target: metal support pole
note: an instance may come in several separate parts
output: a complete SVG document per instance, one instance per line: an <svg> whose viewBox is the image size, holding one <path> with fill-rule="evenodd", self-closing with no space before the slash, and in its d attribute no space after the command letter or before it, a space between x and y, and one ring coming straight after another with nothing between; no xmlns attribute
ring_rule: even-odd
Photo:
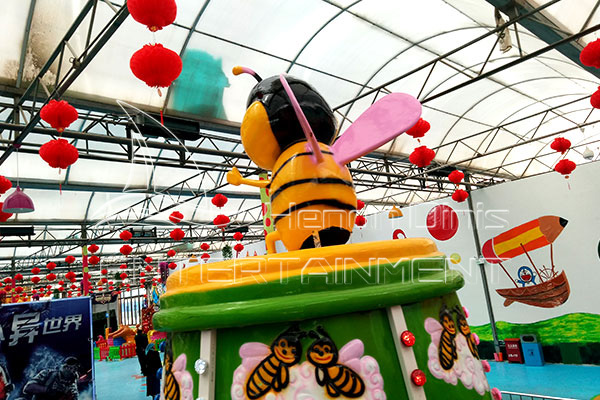
<svg viewBox="0 0 600 400"><path fill-rule="evenodd" d="M482 280L484 294L488 311L494 344L495 352L500 353L499 343L494 315L490 297L484 258L481 252L481 246L472 199L470 182L468 174L465 174L465 186L469 192L469 196L467 199L472 228L473 236L477 253L477 263L480 269Z"/></svg>

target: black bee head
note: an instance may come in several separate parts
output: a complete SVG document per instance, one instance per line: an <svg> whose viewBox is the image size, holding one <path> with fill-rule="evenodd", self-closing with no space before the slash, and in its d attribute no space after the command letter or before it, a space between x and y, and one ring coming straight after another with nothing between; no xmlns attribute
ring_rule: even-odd
<svg viewBox="0 0 600 400"><path fill-rule="evenodd" d="M283 332L275 339L271 345L271 351L281 363L288 365L293 365L299 362L302 352L301 339L307 335L306 332L299 330L297 325L294 325Z"/></svg>
<svg viewBox="0 0 600 400"><path fill-rule="evenodd" d="M313 331L308 332L310 337L316 339L309 348L307 352L307 358L309 362L316 366L331 366L337 364L338 358L338 351L334 342L324 329L321 326L317 327L317 332Z"/></svg>

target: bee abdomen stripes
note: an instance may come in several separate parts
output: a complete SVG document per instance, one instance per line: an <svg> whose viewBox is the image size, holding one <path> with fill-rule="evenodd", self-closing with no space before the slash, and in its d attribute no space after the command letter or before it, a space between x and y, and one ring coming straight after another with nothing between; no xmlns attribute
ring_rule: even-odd
<svg viewBox="0 0 600 400"><path fill-rule="evenodd" d="M323 178L312 178L300 179L292 181L287 182L283 184L271 193L271 201L273 201L285 190L289 188L294 186L308 183L317 184L335 184L353 187L353 183L354 182L338 178L330 177Z"/></svg>
<svg viewBox="0 0 600 400"><path fill-rule="evenodd" d="M293 155L283 162L283 163L273 174L271 178L274 181L276 177L283 168L289 163L299 157L304 156L309 156L315 154L311 152L301 152L303 153L298 153ZM333 153L328 151L323 151L322 149L322 154L333 155Z"/></svg>
<svg viewBox="0 0 600 400"><path fill-rule="evenodd" d="M300 209L308 207L315 205L324 205L334 207L340 209L349 210L351 211L356 210L356 206L351 204L344 203L338 200L330 199L315 199L317 200L312 200L293 205L285 211L279 214L274 215L274 223L276 223L281 219Z"/></svg>

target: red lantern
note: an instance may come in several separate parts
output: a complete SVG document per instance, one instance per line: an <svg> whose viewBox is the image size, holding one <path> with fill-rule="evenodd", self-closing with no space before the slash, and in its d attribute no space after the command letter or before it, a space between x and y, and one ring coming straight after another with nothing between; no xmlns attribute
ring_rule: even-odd
<svg viewBox="0 0 600 400"><path fill-rule="evenodd" d="M103 284L105 284L109 281L108 280L107 278L103 278L99 281Z"/></svg>
<svg viewBox="0 0 600 400"><path fill-rule="evenodd" d="M12 278L8 277L7 277L3 279L4 283L8 284L12 283Z"/></svg>
<svg viewBox="0 0 600 400"><path fill-rule="evenodd" d="M595 108L599 108L600 110L600 90L598 90L590 96L590 104Z"/></svg>
<svg viewBox="0 0 600 400"><path fill-rule="evenodd" d="M173 262L172 262L168 264L168 268L170 268L171 270L175 270L173 269L177 268L177 264Z"/></svg>
<svg viewBox="0 0 600 400"><path fill-rule="evenodd" d="M3 176L0 176L0 194L5 194L8 190L12 188L12 183L10 180Z"/></svg>
<svg viewBox="0 0 600 400"><path fill-rule="evenodd" d="M131 246L127 245L123 245L120 249L120 253L126 256L130 254L131 254L132 250L133 250Z"/></svg>
<svg viewBox="0 0 600 400"><path fill-rule="evenodd" d="M210 255L207 253L203 253L201 257L205 262L210 258Z"/></svg>
<svg viewBox="0 0 600 400"><path fill-rule="evenodd" d="M122 280L126 279L128 277L127 273L124 272L119 275Z"/></svg>
<svg viewBox="0 0 600 400"><path fill-rule="evenodd" d="M357 210L361 210L365 207L365 203L359 199L357 199Z"/></svg>
<svg viewBox="0 0 600 400"><path fill-rule="evenodd" d="M426 376L424 372L419 369L415 369L411 374L411 381L417 386L423 386L426 382Z"/></svg>
<svg viewBox="0 0 600 400"><path fill-rule="evenodd" d="M142 278L141 280L140 278L140 283L143 284L147 283L146 282L146 279Z"/></svg>
<svg viewBox="0 0 600 400"><path fill-rule="evenodd" d="M208 251L210 247L211 246L207 243L202 243L200 247L203 251ZM235 239L235 235L234 233L234 237Z"/></svg>
<svg viewBox="0 0 600 400"><path fill-rule="evenodd" d="M149 257L147 257L143 260L147 263L151 263L153 260L153 258L148 256Z"/></svg>
<svg viewBox="0 0 600 400"><path fill-rule="evenodd" d="M1 211L3 206L3 202L0 202L0 222L5 222L14 215L11 213L7 213L3 211Z"/></svg>
<svg viewBox="0 0 600 400"><path fill-rule="evenodd" d="M98 252L99 248L96 244L90 244L92 245L88 246L88 251L90 251L92 253Z"/></svg>
<svg viewBox="0 0 600 400"><path fill-rule="evenodd" d="M127 230L123 231L119 234L120 239L124 241L128 241L132 238L133 234L129 231Z"/></svg>
<svg viewBox="0 0 600 400"><path fill-rule="evenodd" d="M553 141L550 146L551 148L552 149L563 154L571 147L571 142L567 139L560 137L556 137Z"/></svg>
<svg viewBox="0 0 600 400"><path fill-rule="evenodd" d="M219 228L224 229L230 222L230 220L228 216L221 214L217 215L218 216L214 218L213 223L213 224Z"/></svg>
<svg viewBox="0 0 600 400"><path fill-rule="evenodd" d="M127 264L122 264L118 267L121 269L127 269Z"/></svg>
<svg viewBox="0 0 600 400"><path fill-rule="evenodd" d="M65 258L65 262L68 264L71 264L75 262L76 260L76 258L74 256L70 255Z"/></svg>
<svg viewBox="0 0 600 400"><path fill-rule="evenodd" d="M414 138L420 138L424 136L430 129L430 123L425 120L421 117L418 122L412 127L410 129L406 131L406 133Z"/></svg>
<svg viewBox="0 0 600 400"><path fill-rule="evenodd" d="M49 281L54 281L56 279L56 275L52 273L50 273L46 275L46 279Z"/></svg>
<svg viewBox="0 0 600 400"><path fill-rule="evenodd" d="M160 44L144 45L143 48L134 53L130 60L130 67L134 75L151 87L168 87L180 74L182 70L182 61L178 54L171 50L164 47Z"/></svg>
<svg viewBox="0 0 600 400"><path fill-rule="evenodd" d="M145 269L147 272L151 272L153 268L151 267L153 266L147 265L145 268Z"/></svg>
<svg viewBox="0 0 600 400"><path fill-rule="evenodd" d="M167 256L170 257L174 257L176 255L176 251L172 249L167 251Z"/></svg>
<svg viewBox="0 0 600 400"><path fill-rule="evenodd" d="M22 281L23 279L23 275L19 273L17 273L16 275L15 273L14 280L17 281Z"/></svg>
<svg viewBox="0 0 600 400"><path fill-rule="evenodd" d="M64 282L65 281L62 280L58 281L58 284L62 286L63 284L64 286Z"/></svg>
<svg viewBox="0 0 600 400"><path fill-rule="evenodd" d="M576 168L576 164L573 162L567 159L561 159L556 165L554 169L556 171L563 175L565 175L567 179L569 175Z"/></svg>
<svg viewBox="0 0 600 400"><path fill-rule="evenodd" d="M90 257L88 261L90 263L88 264L94 265L98 264L100 262L100 258L98 256L94 255Z"/></svg>
<svg viewBox="0 0 600 400"><path fill-rule="evenodd" d="M425 146L418 147L410 154L409 159L410 162L420 168L423 168L430 165L435 156L435 152Z"/></svg>
<svg viewBox="0 0 600 400"><path fill-rule="evenodd" d="M169 220L174 223L176 224L182 221L184 217L183 214L177 211L174 212L169 215Z"/></svg>
<svg viewBox="0 0 600 400"><path fill-rule="evenodd" d="M41 278L37 276L33 276L31 279L32 283L34 284L38 284L41 280Z"/></svg>
<svg viewBox="0 0 600 400"><path fill-rule="evenodd" d="M221 194L216 194L211 200L212 204L218 207L218 208L222 208L228 201L228 198L225 196Z"/></svg>
<svg viewBox="0 0 600 400"><path fill-rule="evenodd" d="M32 268L31 272L34 276L35 275L39 274L41 270L40 269L39 267L35 267L33 268Z"/></svg>
<svg viewBox="0 0 600 400"><path fill-rule="evenodd" d="M580 60L583 65L590 67L600 68L600 39L598 39L592 42L591 42L581 51L580 56Z"/></svg>
<svg viewBox="0 0 600 400"><path fill-rule="evenodd" d="M129 11L134 20L142 24L147 26L150 31L155 32L173 23L175 20L177 13L177 6L174 0L127 0L127 6Z"/></svg>
<svg viewBox="0 0 600 400"><path fill-rule="evenodd" d="M102 275L106 275L108 274L108 270L105 268L100 271Z"/></svg>
<svg viewBox="0 0 600 400"><path fill-rule="evenodd" d="M238 253L242 251L243 251L244 247L241 243L237 243L234 247L234 250Z"/></svg>
<svg viewBox="0 0 600 400"><path fill-rule="evenodd" d="M458 185L464 178L464 173L460 172L462 171L454 170L456 171L452 171L448 176L448 179L453 183Z"/></svg>
<svg viewBox="0 0 600 400"><path fill-rule="evenodd" d="M175 241L180 241L185 237L185 233L182 229L178 228L176 228L170 232L170 237Z"/></svg>
<svg viewBox="0 0 600 400"><path fill-rule="evenodd" d="M18 293L22 293L24 289L23 287L17 286L19 287L15 287L15 291Z"/></svg>
<svg viewBox="0 0 600 400"><path fill-rule="evenodd" d="M141 271L143 272L140 272L140 276L143 277L146 275L145 272Z"/></svg>
<svg viewBox="0 0 600 400"><path fill-rule="evenodd" d="M42 159L48 163L50 167L55 168L65 169L76 162L79 156L78 151L75 146L71 145L67 140L60 138L49 141L39 148L39 153Z"/></svg>
<svg viewBox="0 0 600 400"><path fill-rule="evenodd" d="M357 215L355 220L355 224L360 227L364 226L366 223L366 218L362 215Z"/></svg>
<svg viewBox="0 0 600 400"><path fill-rule="evenodd" d="M77 110L66 101L62 100L61 101L51 100L48 104L44 105L40 111L40 118L49 124L60 133L79 117Z"/></svg>
<svg viewBox="0 0 600 400"><path fill-rule="evenodd" d="M233 235L234 240L239 241L241 241L242 240L244 235L240 232L235 232ZM202 250L208 250L208 248L204 249Z"/></svg>
<svg viewBox="0 0 600 400"><path fill-rule="evenodd" d="M53 262L48 262L46 266L47 269L51 271L55 269L56 268L56 264Z"/></svg>
<svg viewBox="0 0 600 400"><path fill-rule="evenodd" d="M469 196L468 192L467 192L464 190L460 189L456 189L452 195L452 199L455 201L460 203L465 201Z"/></svg>

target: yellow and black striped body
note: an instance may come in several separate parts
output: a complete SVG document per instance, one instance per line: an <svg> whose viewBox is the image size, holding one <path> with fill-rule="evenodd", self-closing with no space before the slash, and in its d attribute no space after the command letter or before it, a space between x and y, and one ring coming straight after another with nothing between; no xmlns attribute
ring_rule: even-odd
<svg viewBox="0 0 600 400"><path fill-rule="evenodd" d="M475 358L479 359L478 351L477 346L473 337L472 333L468 332L470 333L467 335L465 335L470 351Z"/></svg>
<svg viewBox="0 0 600 400"><path fill-rule="evenodd" d="M324 158L322 163L317 164L305 141L292 145L283 152L274 165L269 190L275 227L288 251L314 247L313 233L317 233L322 246L341 244L346 243L354 226L357 201L350 173L346 166L341 166L336 163L328 146L319 142Z"/></svg>
<svg viewBox="0 0 600 400"><path fill-rule="evenodd" d="M165 356L165 361L164 365L165 371L164 384L164 388L163 392L165 400L180 400L181 396L181 393L179 385L172 371L172 357L167 353Z"/></svg>
<svg viewBox="0 0 600 400"><path fill-rule="evenodd" d="M276 392L279 392L287 387L289 380L289 374L288 367L284 364L280 362L274 354L267 357L257 366L249 377L246 386L246 395L250 400L259 399L266 394L272 389Z"/></svg>
<svg viewBox="0 0 600 400"><path fill-rule="evenodd" d="M448 370L452 369L455 360L458 358L456 349L455 338L456 333L452 333L445 329L444 329L441 335L438 351L439 361L441 366L444 370Z"/></svg>
<svg viewBox="0 0 600 400"><path fill-rule="evenodd" d="M317 381L321 386L325 386L327 393L330 397L336 397L343 396L349 398L357 398L363 395L365 390L365 385L362 379L358 374L348 367L339 364L331 367L319 367L316 372L317 376ZM322 380L319 379L319 374L322 374Z"/></svg>

